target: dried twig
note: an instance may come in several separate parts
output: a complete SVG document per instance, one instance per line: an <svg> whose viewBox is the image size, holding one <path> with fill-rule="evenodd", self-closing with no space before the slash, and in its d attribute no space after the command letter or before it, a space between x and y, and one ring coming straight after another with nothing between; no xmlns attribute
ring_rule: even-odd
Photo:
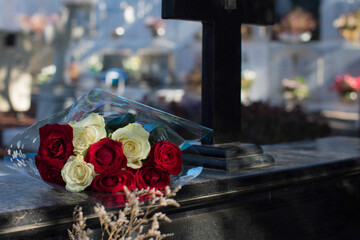
<svg viewBox="0 0 360 240"><path fill-rule="evenodd" d="M98 216L101 227L102 237L101 239L114 240L139 240L150 239L159 240L174 235L172 234L162 234L159 229L160 225L159 221L172 222L163 212L157 212L159 208L169 206L180 207L176 200L172 199L181 188L182 187L178 187L173 190L170 189L170 187L166 187L164 193L161 192L154 189L146 189L130 191L125 187L124 192L127 201L125 207L119 210L117 215L112 214L107 212L104 206L97 204L94 208L95 214ZM74 222L72 231L68 230L70 240L89 240L90 230L86 228L86 218L83 216L82 207L76 207L73 214ZM150 228L144 233L144 224L149 224ZM148 201L144 202L139 200L145 198L148 197Z"/></svg>

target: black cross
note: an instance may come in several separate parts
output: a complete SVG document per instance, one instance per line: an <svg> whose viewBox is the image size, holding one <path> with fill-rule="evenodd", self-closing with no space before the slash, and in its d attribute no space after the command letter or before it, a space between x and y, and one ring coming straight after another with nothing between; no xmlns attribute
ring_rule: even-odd
<svg viewBox="0 0 360 240"><path fill-rule="evenodd" d="M213 143L224 143L238 141L240 140L241 126L241 54L241 23L265 25L273 23L274 17L274 0L162 0L162 17L165 19L173 19L199 21L203 23L202 83L202 119L203 125L213 129L214 131Z"/></svg>

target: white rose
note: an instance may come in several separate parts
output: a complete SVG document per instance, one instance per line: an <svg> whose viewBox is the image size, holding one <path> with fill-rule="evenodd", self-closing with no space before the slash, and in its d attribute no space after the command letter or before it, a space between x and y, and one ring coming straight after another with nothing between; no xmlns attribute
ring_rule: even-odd
<svg viewBox="0 0 360 240"><path fill-rule="evenodd" d="M136 169L141 168L142 164L141 160L146 159L149 154L151 148L150 144L148 140L149 138L149 134L140 124L136 123L132 123L122 128L117 129L112 135L112 139L119 142L123 143L123 152L126 157L128 162L127 166Z"/></svg>
<svg viewBox="0 0 360 240"><path fill-rule="evenodd" d="M73 129L73 141L74 151L76 154L80 154L85 155L89 146L94 143L98 142L98 141L106 136L105 122L103 117L100 114L93 113L84 119L78 122L71 122L70 125Z"/></svg>
<svg viewBox="0 0 360 240"><path fill-rule="evenodd" d="M79 192L83 190L91 184L96 174L94 170L94 166L90 163L85 162L82 155L77 155L76 157L74 156L69 157L69 158L64 166L61 171L61 173L62 177L66 184L66 188L68 191L75 192Z"/></svg>
<svg viewBox="0 0 360 240"><path fill-rule="evenodd" d="M73 127L73 140L74 152L75 154L79 154L85 156L89 147L92 143L91 142L92 139L91 138L87 133L85 128Z"/></svg>

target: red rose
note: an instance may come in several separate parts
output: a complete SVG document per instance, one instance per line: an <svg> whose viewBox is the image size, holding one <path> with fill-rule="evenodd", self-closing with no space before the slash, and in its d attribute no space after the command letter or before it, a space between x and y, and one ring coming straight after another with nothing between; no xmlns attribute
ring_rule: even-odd
<svg viewBox="0 0 360 240"><path fill-rule="evenodd" d="M62 186L65 186L65 183L62 178L61 173L61 169L59 169L55 167L49 165L45 162L41 160L39 156L37 156L39 155L35 156L35 160L36 166L39 172L42 179L46 182Z"/></svg>
<svg viewBox="0 0 360 240"><path fill-rule="evenodd" d="M166 186L170 185L170 177L168 173L150 165L145 165L136 172L135 177L137 186L139 189L148 188L148 187L157 189L158 190L164 189Z"/></svg>
<svg viewBox="0 0 360 240"><path fill-rule="evenodd" d="M40 159L49 165L60 169L64 166L67 160L73 153L74 148L72 144L73 138L73 130L71 126L67 125L51 124L47 124L39 129L40 141L40 145L38 151L38 155Z"/></svg>
<svg viewBox="0 0 360 240"><path fill-rule="evenodd" d="M170 142L166 141L159 141L159 142L152 146L150 154L150 159L155 163L156 167L173 175L177 175L181 172L182 166L182 156L180 148L176 145Z"/></svg>
<svg viewBox="0 0 360 240"><path fill-rule="evenodd" d="M124 186L128 186L126 187L130 190L132 190L136 187L134 174L128 171L124 170L113 173L107 174L101 174L95 177L92 183L91 187L95 190L101 192L110 192L115 193L121 191L123 191Z"/></svg>
<svg viewBox="0 0 360 240"><path fill-rule="evenodd" d="M116 172L126 167L127 163L126 157L123 153L122 143L113 140L108 138L103 138L96 143L92 144L89 149L85 157L85 161L94 165L95 172L100 173L107 173Z"/></svg>

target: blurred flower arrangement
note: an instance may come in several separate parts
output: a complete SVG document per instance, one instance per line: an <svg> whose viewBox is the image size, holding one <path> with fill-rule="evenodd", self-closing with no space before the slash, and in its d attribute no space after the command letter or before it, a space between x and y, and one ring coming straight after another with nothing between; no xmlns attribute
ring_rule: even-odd
<svg viewBox="0 0 360 240"><path fill-rule="evenodd" d="M173 234L162 234L159 228L160 226L160 221L171 222L171 219L168 218L165 213L158 212L159 208L170 206L180 207L179 203L175 200L173 198L180 189L180 186L172 190L168 187L166 187L164 192L153 189L146 189L130 191L125 187L124 187L126 202L125 207L119 210L117 216L106 211L104 206L99 204L94 207L94 211L99 220L101 227L101 232L97 235L101 235L101 239L116 240L129 240L133 239L136 240L151 239L158 240L173 236ZM72 227L72 231L68 230L69 240L89 240L90 236L94 235L94 232L86 226L86 217L84 217L81 207L76 207L73 214L74 223ZM139 201L142 199L148 195L148 201ZM145 231L145 225L150 225L149 229Z"/></svg>
<svg viewBox="0 0 360 240"><path fill-rule="evenodd" d="M95 73L100 73L103 68L103 64L100 59L99 56L93 55L95 56L91 56L88 60L88 67L90 71L90 72Z"/></svg>
<svg viewBox="0 0 360 240"><path fill-rule="evenodd" d="M360 76L354 77L347 73L348 74L339 75L335 77L333 85L332 84L331 89L337 92L338 92L339 96L346 102L350 102L355 101L358 97L358 93L360 89Z"/></svg>
<svg viewBox="0 0 360 240"><path fill-rule="evenodd" d="M123 63L124 69L129 76L133 79L139 80L140 78L141 80L141 71L140 67L141 65L141 61L140 57L136 56L132 56L123 60Z"/></svg>
<svg viewBox="0 0 360 240"><path fill-rule="evenodd" d="M47 16L43 14L38 13L30 16L25 14L20 15L19 21L20 23L20 27L26 32L33 33L37 37L35 38L40 39L44 30L46 26L55 22L59 21L60 17L59 14L55 13L49 16Z"/></svg>
<svg viewBox="0 0 360 240"><path fill-rule="evenodd" d="M54 65L50 65L41 69L40 73L36 76L36 81L38 84L42 84L48 82L52 77L55 74L56 70L56 66Z"/></svg>
<svg viewBox="0 0 360 240"><path fill-rule="evenodd" d="M282 80L281 86L281 90L283 94L284 99L287 100L298 102L300 102L310 96L310 92L305 80L303 76L298 76L293 79L288 79L286 78Z"/></svg>
<svg viewBox="0 0 360 240"><path fill-rule="evenodd" d="M251 87L256 78L256 74L255 72L251 70L246 69L242 71L241 76L241 101L244 103L248 103L250 102L249 93Z"/></svg>
<svg viewBox="0 0 360 240"><path fill-rule="evenodd" d="M160 18L156 17L149 17L145 19L145 24L148 29L149 29L153 37L163 36L164 35L166 31L165 29L166 25L164 20Z"/></svg>
<svg viewBox="0 0 360 240"><path fill-rule="evenodd" d="M350 41L358 42L360 39L360 9L359 9L355 12L354 12L347 14L342 14L335 20L333 24L335 28L339 29L340 34L344 37L345 40Z"/></svg>
<svg viewBox="0 0 360 240"><path fill-rule="evenodd" d="M299 7L296 7L290 12L281 19L280 23L273 26L273 30L275 34L277 39L296 42L297 41L309 41L312 36L311 31L315 30L317 26L317 22L311 13L306 11Z"/></svg>
<svg viewBox="0 0 360 240"><path fill-rule="evenodd" d="M241 86L242 90L249 91L253 83L256 78L256 74L255 72L251 70L246 69L242 71L241 78Z"/></svg>

